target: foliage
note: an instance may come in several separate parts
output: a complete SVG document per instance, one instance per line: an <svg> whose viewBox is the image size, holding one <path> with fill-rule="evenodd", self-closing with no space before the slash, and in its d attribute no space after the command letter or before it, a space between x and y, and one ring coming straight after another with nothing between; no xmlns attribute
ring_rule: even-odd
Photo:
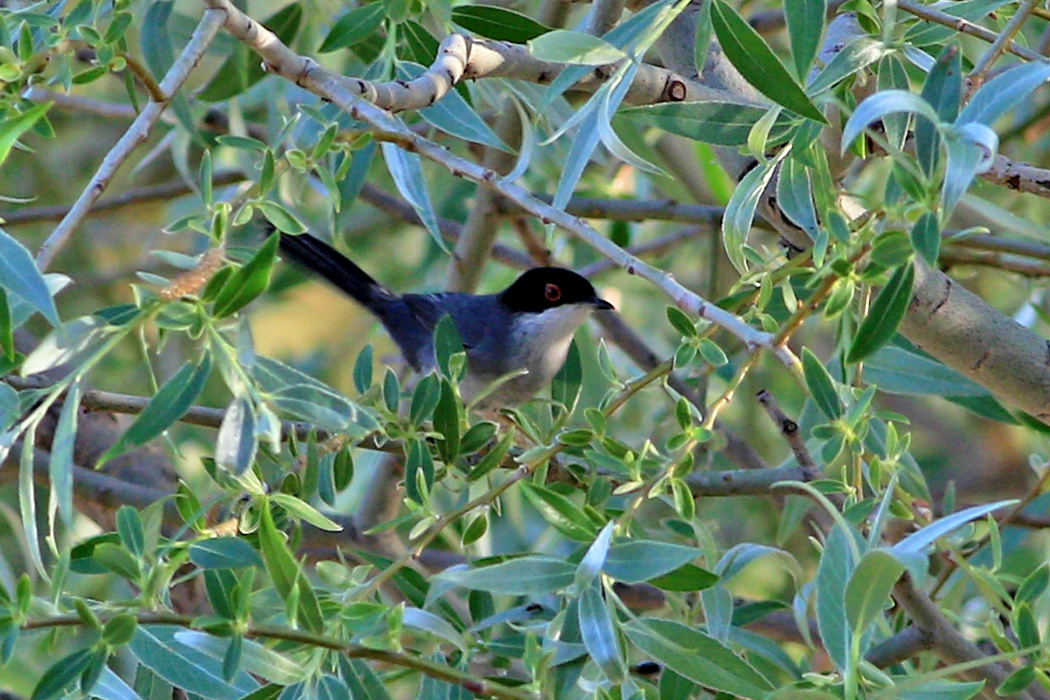
<svg viewBox="0 0 1050 700"><path fill-rule="evenodd" d="M63 697L264 699L327 698L865 698L1045 697L1050 685L1046 640L1050 601L1044 536L1014 526L1046 523L1047 413L1025 409L1050 400L1042 380L1019 392L1011 363L1045 363L1046 205L1020 199L995 183L1047 196L1049 178L1021 137L1041 143L1050 67L1028 55L1046 13L1031 2L968 0L944 7L851 0L829 19L827 3L643 2L599 32L580 8L569 22L546 4L411 2L249 4L246 11L274 33L255 44L212 22L236 10L165 0L71 0L0 8L0 161L9 209L0 238L0 457L12 488L1 495L9 522L0 551L0 689L40 700ZM326 299L321 319L294 308L269 335L260 320L287 295L305 305L311 292L279 259L280 233L333 232L375 276L399 290L436 288L449 256L488 250L483 231L515 228L494 253L501 261L557 262L603 275L603 256L639 275L602 278L638 338L606 321L602 340L582 329L546 399L480 416L460 397L467 356L450 321L437 327L438 372L409 380L356 331L352 343L332 339L328 358L267 350L313 326L365 328ZM130 178L133 203L148 176L174 180L143 214L115 205L110 235L82 220L129 153L118 144L95 156L116 115L131 120L127 144L150 140ZM962 478L980 439L1005 436L1034 465L1034 485L1014 463L1005 488L957 495L931 464ZM445 37L460 31L507 60L502 72L456 79ZM936 267L986 266L971 286L1001 309L970 302L950 285L935 309L922 308ZM392 101L389 129L367 110L340 110L328 85ZM951 323L983 353L977 363L947 344L923 349L925 326ZM85 193L54 227L30 198L69 200ZM313 61L293 76L271 50L282 43ZM396 101L456 80L422 107L400 110ZM63 167L54 191L31 184L52 158ZM101 283L109 259L125 257L135 272ZM114 432L95 419L99 412L135 414ZM962 34L953 17L989 32L992 45ZM556 217L563 211L608 223L606 231ZM1001 339L1029 332L1039 357ZM670 202L688 197L719 209L715 226L708 211ZM470 182L495 188L507 207L477 195ZM392 213L399 223L365 214L364 200ZM484 281L495 290L512 275L495 270ZM311 78L318 65L352 79ZM91 182L76 161L101 162ZM658 76L661 97L641 97ZM758 17L782 12L771 30Z"/></svg>

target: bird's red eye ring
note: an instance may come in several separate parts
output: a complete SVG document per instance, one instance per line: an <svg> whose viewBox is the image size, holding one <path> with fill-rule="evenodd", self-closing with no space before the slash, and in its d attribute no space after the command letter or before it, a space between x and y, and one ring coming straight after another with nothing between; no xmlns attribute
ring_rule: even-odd
<svg viewBox="0 0 1050 700"><path fill-rule="evenodd" d="M546 299L551 302L556 302L561 298L562 294L561 289L555 284L549 283L545 285L544 295Z"/></svg>

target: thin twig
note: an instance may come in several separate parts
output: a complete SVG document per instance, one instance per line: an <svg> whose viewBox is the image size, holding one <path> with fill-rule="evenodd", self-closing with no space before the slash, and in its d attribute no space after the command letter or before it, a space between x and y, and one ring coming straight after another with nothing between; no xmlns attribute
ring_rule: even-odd
<svg viewBox="0 0 1050 700"><path fill-rule="evenodd" d="M1019 31L1035 7L1042 0L1023 0L1014 15L996 38L992 44L976 62L968 77L968 83L966 89L966 98L964 102L969 100L984 82L993 65L1006 49L1008 45L1013 43L1013 38Z"/></svg>
<svg viewBox="0 0 1050 700"><path fill-rule="evenodd" d="M799 465L807 475L802 481L811 481L816 478L819 470L803 440L797 422L787 416L780 407L771 393L765 389L758 391L757 397L759 402L776 425L784 438L791 448Z"/></svg>
<svg viewBox="0 0 1050 700"><path fill-rule="evenodd" d="M444 167L455 175L484 185L515 201L523 208L546 223L553 223L634 274L646 279L668 296L685 312L719 325L740 339L750 348L769 348L780 362L795 368L799 362L787 347L772 344L772 334L756 329L739 317L723 310L681 285L669 274L647 264L628 253L583 221L538 200L522 187L500 178L497 173L451 153L446 149L413 133L375 105L361 100L346 85L346 79L328 72L311 59L301 57L286 46L271 32L236 8L229 0L204 0L207 6L227 12L226 29L260 55L269 69L338 106L353 118L367 122L385 138Z"/></svg>
<svg viewBox="0 0 1050 700"><path fill-rule="evenodd" d="M123 164L137 146L147 138L167 107L167 102L150 101L124 134L107 154L89 183L80 195L68 213L42 245L35 261L41 270L46 270L106 188L119 167ZM221 27L226 15L220 10L207 10L183 51L161 82L162 93L170 100L196 66Z"/></svg>
<svg viewBox="0 0 1050 700"><path fill-rule="evenodd" d="M976 37L993 44L999 36L999 34L967 20L947 14L910 0L897 0L898 7L919 18L945 26L961 33ZM1007 52L1030 61L1042 61L1046 59L1035 52L1018 45L1011 40L1003 49Z"/></svg>
<svg viewBox="0 0 1050 700"><path fill-rule="evenodd" d="M415 671L463 687L475 695L504 700L537 700L535 694L476 677L472 674L447 665L429 661L409 653L376 649L362 646L321 634L274 625L249 624L244 631L245 637L272 639L336 651L353 658L364 658ZM21 630L53 629L63 627L82 627L87 624L81 616L75 614L33 618L20 623ZM192 616L166 612L139 612L134 614L139 625L168 625L194 628L197 619ZM112 615L101 614L98 620L104 625Z"/></svg>
<svg viewBox="0 0 1050 700"><path fill-rule="evenodd" d="M93 203L84 217L132 205L155 201L165 201L196 191L192 183L179 179L144 187L133 189L112 197ZM0 213L0 218L8 226L45 221L60 220L70 212L71 207L67 205L55 205L20 209L6 213ZM230 170L217 172L212 179L213 186L218 187L245 181L247 178L242 172Z"/></svg>

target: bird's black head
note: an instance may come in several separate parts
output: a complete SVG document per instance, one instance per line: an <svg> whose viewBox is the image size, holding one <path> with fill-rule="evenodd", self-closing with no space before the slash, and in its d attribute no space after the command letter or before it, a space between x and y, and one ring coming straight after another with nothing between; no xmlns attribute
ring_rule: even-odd
<svg viewBox="0 0 1050 700"><path fill-rule="evenodd" d="M556 267L539 267L527 271L498 296L502 302L511 312L527 312L538 313L560 306L574 304L588 304L597 309L613 309L612 304L598 297L592 284L584 277L570 270Z"/></svg>

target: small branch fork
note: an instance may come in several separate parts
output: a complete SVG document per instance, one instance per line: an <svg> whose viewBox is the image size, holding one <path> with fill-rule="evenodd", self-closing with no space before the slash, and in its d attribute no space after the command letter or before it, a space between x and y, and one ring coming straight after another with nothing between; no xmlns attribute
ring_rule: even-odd
<svg viewBox="0 0 1050 700"><path fill-rule="evenodd" d="M226 12L225 26L228 31L260 55L270 71L294 82L299 86L337 105L353 118L370 124L379 136L441 165L454 174L495 190L547 224L555 224L631 273L650 281L684 311L720 326L741 340L751 349L769 347L780 362L789 367L798 366L797 358L785 347L775 344L773 335L754 329L741 318L718 307L682 286L669 274L647 264L623 250L584 221L552 207L533 196L524 188L502 179L493 171L453 154L443 147L419 136L391 118L390 114L371 103L363 101L347 87L348 81L325 70L312 59L301 57L286 46L271 32L236 8L227 0L203 0L209 8ZM439 60L440 65L447 66L454 62Z"/></svg>
<svg viewBox="0 0 1050 700"><path fill-rule="evenodd" d="M165 110L170 99L176 94L210 45L226 18L222 10L212 9L206 11L182 53L174 63L159 85L164 101L150 100L117 143L107 154L86 188L82 192L70 210L40 248L35 261L41 270L46 270L106 188L118 169L138 146L147 138Z"/></svg>

